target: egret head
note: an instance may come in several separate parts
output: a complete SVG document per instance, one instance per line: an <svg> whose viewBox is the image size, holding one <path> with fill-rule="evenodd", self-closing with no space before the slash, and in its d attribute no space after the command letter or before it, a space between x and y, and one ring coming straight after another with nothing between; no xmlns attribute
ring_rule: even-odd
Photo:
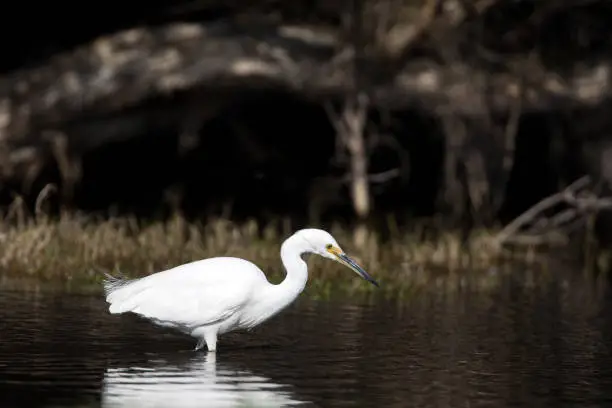
<svg viewBox="0 0 612 408"><path fill-rule="evenodd" d="M347 267L356 273L365 280L377 286L379 286L372 276L371 276L361 267L343 251L333 236L324 230L316 229L305 229L298 232L308 247L308 252L314 253L326 258L336 261Z"/></svg>

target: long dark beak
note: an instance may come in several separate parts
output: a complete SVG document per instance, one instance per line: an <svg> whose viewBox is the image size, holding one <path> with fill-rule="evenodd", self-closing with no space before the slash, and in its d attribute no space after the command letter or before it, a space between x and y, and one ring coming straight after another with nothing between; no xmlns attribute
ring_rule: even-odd
<svg viewBox="0 0 612 408"><path fill-rule="evenodd" d="M344 253L340 253L336 255L340 261L351 269L359 275L365 280L369 282L378 287L380 285L375 281L373 277L371 276L361 267L353 260L348 256Z"/></svg>

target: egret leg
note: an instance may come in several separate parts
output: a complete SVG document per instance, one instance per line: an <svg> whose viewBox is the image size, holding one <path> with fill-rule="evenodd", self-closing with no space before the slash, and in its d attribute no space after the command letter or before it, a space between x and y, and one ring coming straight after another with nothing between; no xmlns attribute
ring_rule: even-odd
<svg viewBox="0 0 612 408"><path fill-rule="evenodd" d="M217 335L217 331L215 330L207 330L204 334L204 339L206 343L209 352L216 352Z"/></svg>

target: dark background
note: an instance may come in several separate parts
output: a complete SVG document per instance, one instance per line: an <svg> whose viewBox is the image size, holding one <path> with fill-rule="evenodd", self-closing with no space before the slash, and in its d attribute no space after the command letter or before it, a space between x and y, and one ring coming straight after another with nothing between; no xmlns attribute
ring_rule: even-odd
<svg viewBox="0 0 612 408"><path fill-rule="evenodd" d="M144 98L131 106L109 112L88 111L60 123L59 129L68 129L74 154L79 156L82 168L70 200L57 195L54 206L106 213L132 213L146 217L167 215L179 208L188 216L221 215L240 220L251 216L266 221L287 216L307 223L309 206L316 200L324 201L320 211L323 221L354 219L346 176L348 166L336 146L334 128L324 108L324 100L277 87L255 86L249 87L197 88ZM540 199L586 173L592 176L606 194L610 180L603 157L612 147L608 96L597 103L547 106L523 110L516 133L513 166L508 176L498 173L503 144L495 134L502 133L510 114L507 110L458 118L468 134L459 149L460 159L455 170L462 187L449 194L449 183L445 180L446 132L438 112L418 106L370 106L370 125L389 138L370 145L370 172L375 173L398 168L400 176L372 185L373 217L382 219L392 212L401 223L417 217L441 216L449 225L506 222ZM47 64L54 56L90 42L96 38L135 26L159 26L177 21L212 22L273 17L273 21L340 27L343 15L363 6L363 2L213 2L157 1L145 3L109 1L86 3L37 3L22 0L2 15L0 74L14 82L22 71ZM610 47L612 40L612 3L605 1L543 2L499 0L480 15L468 19L455 30L462 35L456 58L494 73L530 55L537 55L539 65L555 71L566 84L577 80L577 66L597 66L610 76ZM23 175L4 177L0 197L5 207L18 194L24 195L31 206L46 183L63 184L56 160L45 155L35 176L25 184ZM193 99L204 102L219 95L231 101L203 123L191 148L182 149L179 135L184 119L183 112L193 106ZM465 173L472 151L478 151L489 161L485 166L489 201L476 207L470 202ZM96 138L95 127L102 134L107 124L126 127L124 139L101 143L94 149L79 149L80 141ZM435 50L425 38L401 58L436 57ZM497 61L485 63L482 48L496 55ZM382 58L377 63L383 67L393 66L394 61ZM340 93L329 100L340 104L343 99ZM312 186L323 179L327 180L318 191Z"/></svg>

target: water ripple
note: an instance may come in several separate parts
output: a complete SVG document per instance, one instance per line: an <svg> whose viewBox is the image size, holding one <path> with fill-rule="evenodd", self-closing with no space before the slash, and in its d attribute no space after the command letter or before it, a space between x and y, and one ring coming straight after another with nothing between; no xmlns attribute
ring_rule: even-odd
<svg viewBox="0 0 612 408"><path fill-rule="evenodd" d="M587 290L576 283L570 293L560 287L529 289L512 286L492 295L465 293L452 296L434 292L420 295L402 306L381 302L371 305L348 305L303 301L254 331L221 337L218 354L193 353L194 339L160 329L133 316L110 316L101 297L60 293L0 292L0 404L1 408L24 407L229 407L244 406L279 407L296 405L330 407L460 407L482 405L499 407L530 406L608 406L612 400L612 301L596 300L581 292Z"/></svg>

